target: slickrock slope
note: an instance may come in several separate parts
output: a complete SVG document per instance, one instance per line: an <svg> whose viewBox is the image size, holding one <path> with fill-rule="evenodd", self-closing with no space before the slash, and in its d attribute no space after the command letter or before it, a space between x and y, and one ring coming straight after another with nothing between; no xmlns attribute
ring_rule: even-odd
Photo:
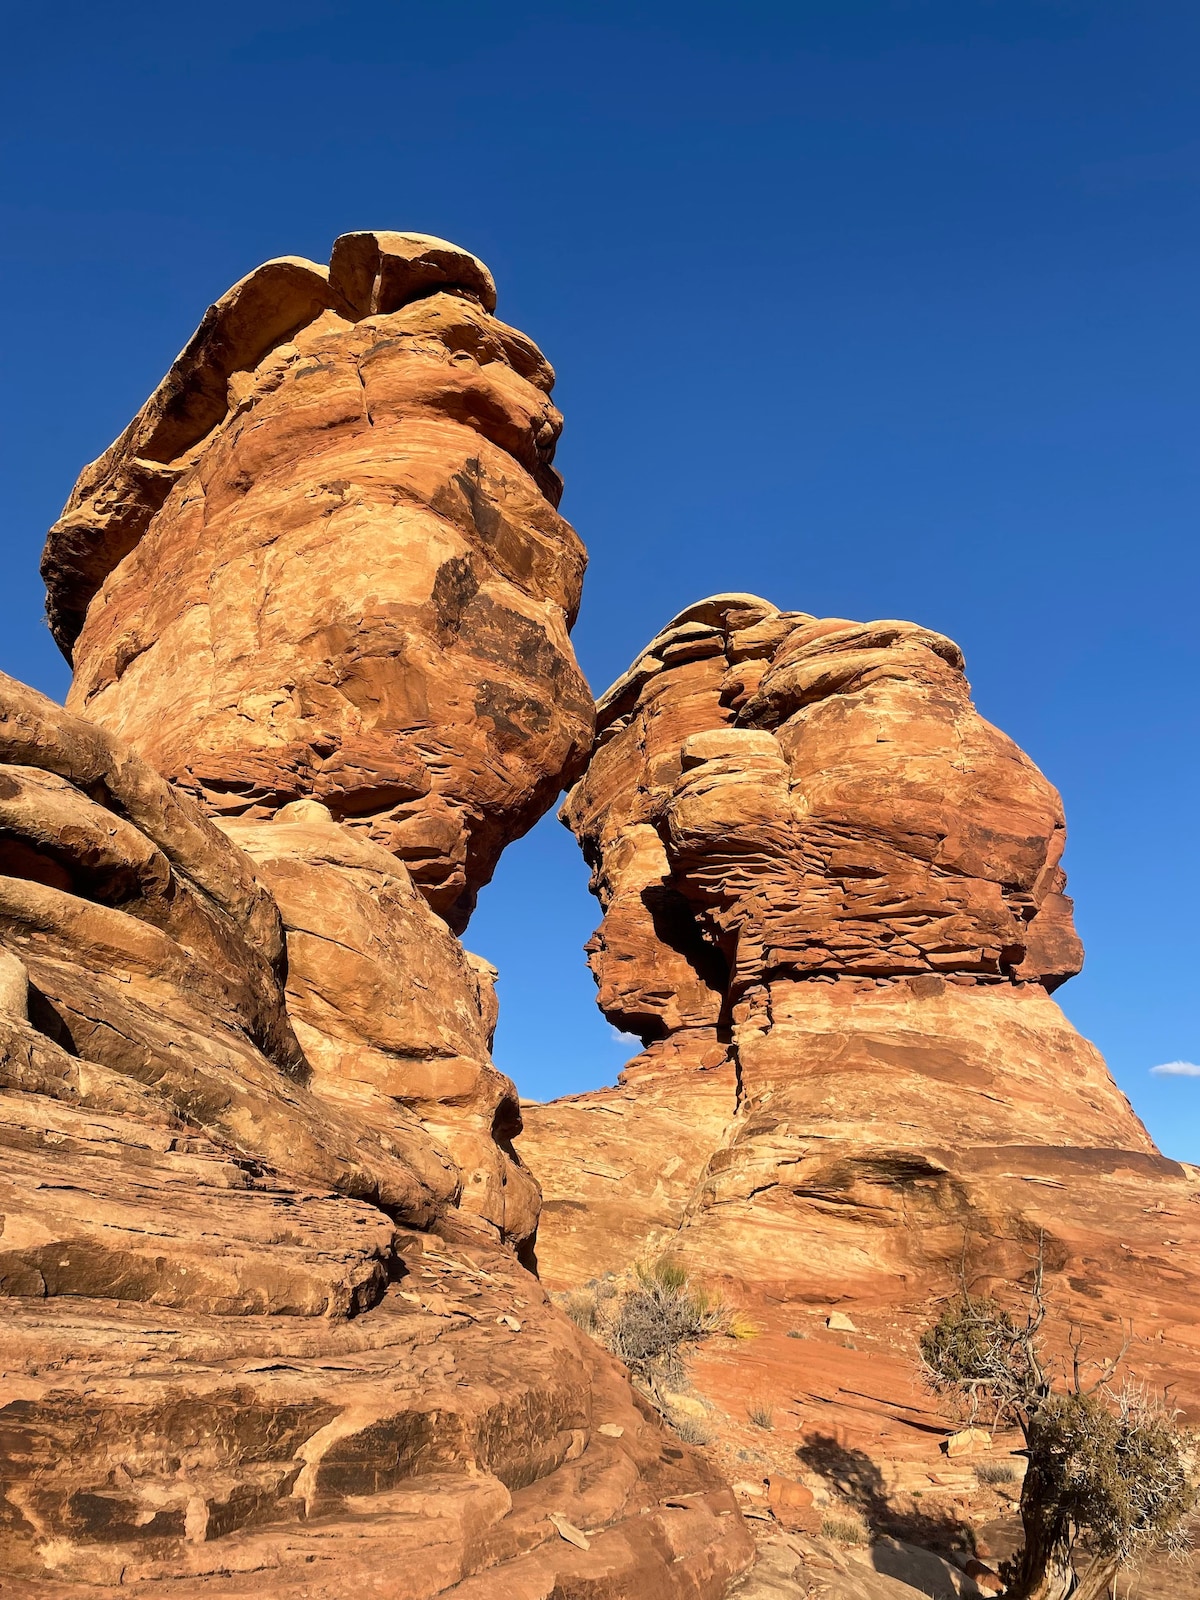
<svg viewBox="0 0 1200 1600"><path fill-rule="evenodd" d="M408 235L354 235L337 243L331 270L273 262L224 296L128 432L85 476L47 548L52 615L62 638L78 637L73 713L0 676L0 1567L5 1595L149 1594L422 1600L435 1595L716 1600L752 1557L747 1527L714 1467L678 1443L634 1395L621 1368L578 1332L521 1264L536 1225L540 1192L511 1143L521 1126L514 1087L490 1062L494 974L453 936L500 849L550 803L589 741L593 714L566 637L584 560L576 536L552 509L550 371L523 338L494 321L487 270L454 247Z"/></svg>
<svg viewBox="0 0 1200 1600"><path fill-rule="evenodd" d="M76 667L69 706L127 738L153 766L216 814L267 817L286 803L310 796L405 862L430 904L460 932L504 845L531 826L582 768L592 736L592 702L569 645L586 559L580 540L555 509L561 485L551 463L562 420L550 397L554 371L528 338L494 318L495 288L483 263L451 245L414 235L363 232L338 239L328 268L292 257L264 264L222 296L125 434L82 474L43 554L51 626Z"/></svg>
<svg viewBox="0 0 1200 1600"><path fill-rule="evenodd" d="M545 1191L536 1255L545 1282L564 1289L668 1248L760 1320L764 1335L731 1357L714 1345L697 1362L696 1385L716 1401L718 1429L744 1456L822 1482L795 1449L819 1435L879 1473L876 1496L899 1484L937 1496L941 1427L912 1375L916 1333L937 1297L952 1291L965 1242L969 1271L983 1280L1027 1280L1041 1233L1054 1301L1104 1353L1120 1342L1119 1319L1133 1319L1132 1368L1193 1409L1200 1403L1200 1338L1195 1329L1200 1229L1198 1174L1159 1155L1093 1047L1075 1032L1049 994L1082 960L1060 869L1064 822L1059 796L1023 753L974 711L956 645L911 623L817 620L742 594L704 600L675 618L599 703L597 751L562 811L587 856L605 917L589 948L603 1011L646 1044L612 1089L526 1109L522 1152ZM777 1409L773 1434L748 1427L747 1406L762 1399ZM825 1327L835 1308L850 1317L853 1333Z"/></svg>

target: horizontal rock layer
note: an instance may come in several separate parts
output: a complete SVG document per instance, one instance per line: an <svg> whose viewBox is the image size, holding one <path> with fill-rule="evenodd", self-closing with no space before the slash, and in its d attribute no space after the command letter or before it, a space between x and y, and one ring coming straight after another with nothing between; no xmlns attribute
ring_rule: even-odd
<svg viewBox="0 0 1200 1600"><path fill-rule="evenodd" d="M384 1583L396 1595L547 1593L583 1574L612 1600L645 1584L680 1600L718 1596L752 1555L742 1518L714 1470L677 1444L635 1399L621 1371L556 1311L510 1250L533 1235L539 1193L510 1143L520 1126L513 1088L489 1062L493 970L466 955L393 858L305 801L269 823L226 823L244 851L117 740L7 679L0 679L0 755L19 758L0 765L0 1063L0 1567L13 1594L163 1592L247 1595L268 1580L273 1594L342 1597ZM565 1539L551 1514L586 1531L587 1551Z"/></svg>

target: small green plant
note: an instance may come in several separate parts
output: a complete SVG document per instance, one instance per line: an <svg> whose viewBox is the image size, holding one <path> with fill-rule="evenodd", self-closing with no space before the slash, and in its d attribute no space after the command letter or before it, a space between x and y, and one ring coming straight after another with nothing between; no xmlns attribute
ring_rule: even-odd
<svg viewBox="0 0 1200 1600"><path fill-rule="evenodd" d="M790 1339L795 1339L800 1340L805 1339L809 1336L805 1331L793 1328L787 1331L786 1337Z"/></svg>
<svg viewBox="0 0 1200 1600"><path fill-rule="evenodd" d="M747 1409L748 1418L755 1426L768 1431L772 1430L774 1425L774 1408L767 1400L759 1398L751 1402Z"/></svg>

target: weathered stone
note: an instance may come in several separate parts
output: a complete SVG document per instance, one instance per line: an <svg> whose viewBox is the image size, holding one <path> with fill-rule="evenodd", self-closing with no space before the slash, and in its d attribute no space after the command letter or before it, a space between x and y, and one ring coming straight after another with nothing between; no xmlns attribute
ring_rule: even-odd
<svg viewBox="0 0 1200 1600"><path fill-rule="evenodd" d="M1103 1353L1123 1318L1135 1326L1129 1369L1200 1410L1200 1350L1192 1329L1200 1230L1198 1174L1159 1155L1095 1049L1075 1032L1049 994L1082 963L1060 864L1065 832L1060 797L1030 760L974 710L956 645L912 623L821 620L728 594L680 612L599 704L597 749L560 813L581 842L605 916L587 949L604 1014L645 1043L614 1088L526 1108L522 1153L544 1185L537 1254L543 1280L563 1290L668 1249L760 1326L748 1356L702 1345L692 1370L724 1449L760 1447L739 1421L762 1395L794 1398L795 1438L835 1488L848 1471L882 1503L898 1484L931 1482L946 1429L916 1384L916 1336L965 1266L975 1284L1023 1284L1041 1239L1056 1310Z"/></svg>
<svg viewBox="0 0 1200 1600"><path fill-rule="evenodd" d="M5 1596L153 1595L332 1600L384 1591L400 1600L569 1593L716 1600L753 1555L736 1503L711 1463L674 1444L618 1366L569 1323L522 1265L538 1216L539 1190L511 1143L521 1127L514 1086L490 1062L497 972L454 938L503 845L530 825L579 769L591 738L592 704L568 644L583 568L583 547L555 511L553 372L529 340L495 320L492 280L473 256L421 235L359 234L338 241L331 275L305 262L269 263L223 297L123 438L85 473L45 552L51 616L61 642L76 642L72 712L0 677L0 1560Z"/></svg>
<svg viewBox="0 0 1200 1600"><path fill-rule="evenodd" d="M14 955L7 951L0 950L0 1016L11 1021L28 1022L28 976L23 963Z"/></svg>
<svg viewBox="0 0 1200 1600"><path fill-rule="evenodd" d="M569 644L586 559L581 542L555 509L560 485L550 465L562 420L548 397L554 374L530 340L496 320L490 276L468 253L420 235L354 234L337 241L332 276L306 262L270 263L218 301L158 392L110 450L85 472L45 549L51 616L76 665L69 706L127 738L156 768L216 815L262 818L307 795L404 861L428 902L460 931L503 846L528 828L579 773L592 737L593 706ZM270 314L246 315L266 295Z"/></svg>
<svg viewBox="0 0 1200 1600"><path fill-rule="evenodd" d="M993 1436L986 1428L968 1427L951 1434L945 1442L946 1455L952 1459L982 1451L990 1451L993 1443Z"/></svg>
<svg viewBox="0 0 1200 1600"><path fill-rule="evenodd" d="M58 1051L56 1078L76 1056L150 1089L163 1114L175 1115L247 1158L385 1206L396 1216L417 1224L432 1222L460 1185L457 1167L413 1117L384 1136L311 1091L312 1070L300 1047L286 1008L284 931L277 907L246 858L203 814L118 741L0 674L0 754L21 756L22 765L0 764L0 944L23 965L30 986L27 1013L35 1042L44 1039ZM1 1073L13 1070L12 1041Z"/></svg>
<svg viewBox="0 0 1200 1600"><path fill-rule="evenodd" d="M287 257L265 263L234 285L210 309L161 384L119 439L81 474L62 515L50 532L42 564L48 588L47 613L51 628L60 645L67 649L79 633L89 604L103 580L135 545L189 464L194 451L227 413L229 383L237 374L252 371L268 352L329 309L349 314L349 308L329 283L327 269L300 258Z"/></svg>
<svg viewBox="0 0 1200 1600"><path fill-rule="evenodd" d="M418 234L372 231L342 235L334 244L329 271L330 282L360 317L392 312L432 291L447 291L476 298L488 314L496 310L496 287L489 270L475 256L445 241Z"/></svg>
<svg viewBox="0 0 1200 1600"><path fill-rule="evenodd" d="M415 1115L423 1128L452 1154L462 1175L461 1205L519 1244L533 1238L541 1195L510 1143L522 1128L515 1087L492 1066L489 1050L496 1001L487 963L474 963L412 885L404 865L362 836L338 825L319 803L307 800L284 808L271 823L226 820L223 830L249 854L278 903L288 935L288 1010L311 1067L313 1091L345 1107L355 1118L389 1130L398 1106Z"/></svg>
<svg viewBox="0 0 1200 1600"><path fill-rule="evenodd" d="M775 1510L802 1510L811 1507L814 1502L813 1491L804 1485L781 1475L772 1475L766 1482L766 1496L768 1504Z"/></svg>

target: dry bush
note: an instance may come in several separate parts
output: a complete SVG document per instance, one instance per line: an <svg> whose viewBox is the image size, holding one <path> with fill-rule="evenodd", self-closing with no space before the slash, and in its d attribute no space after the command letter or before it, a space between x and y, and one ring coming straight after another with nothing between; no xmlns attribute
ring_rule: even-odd
<svg viewBox="0 0 1200 1600"><path fill-rule="evenodd" d="M714 1436L700 1419L684 1414L672 1413L667 1418L676 1435L685 1443L696 1446L709 1445Z"/></svg>
<svg viewBox="0 0 1200 1600"><path fill-rule="evenodd" d="M563 1300L563 1307L570 1319L586 1333L593 1334L596 1330L598 1318L598 1303L594 1290L586 1289L570 1292Z"/></svg>
<svg viewBox="0 0 1200 1600"><path fill-rule="evenodd" d="M987 1485L1010 1484L1017 1480L1017 1472L1012 1463L1005 1461L977 1463L974 1468L976 1477L980 1483Z"/></svg>
<svg viewBox="0 0 1200 1600"><path fill-rule="evenodd" d="M1182 1555L1190 1550L1188 1524L1197 1504L1197 1489L1190 1477L1185 1440L1174 1415L1157 1398L1137 1387L1127 1386L1117 1394L1074 1392L1052 1394L1036 1409L1029 1431L1029 1469L1037 1482L1046 1524L1053 1526L1063 1519L1088 1534L1088 1543L1099 1558L1125 1566L1145 1551L1155 1550Z"/></svg>
<svg viewBox="0 0 1200 1600"><path fill-rule="evenodd" d="M752 1401L746 1410L749 1420L756 1426L768 1431L773 1429L774 1409L770 1402L761 1398Z"/></svg>
<svg viewBox="0 0 1200 1600"><path fill-rule="evenodd" d="M823 1536L843 1545L860 1546L869 1543L869 1532L860 1521L848 1516L828 1515L822 1519L821 1530Z"/></svg>
<svg viewBox="0 0 1200 1600"><path fill-rule="evenodd" d="M634 1285L616 1298L614 1312L604 1332L604 1342L639 1377L651 1387L662 1381L676 1385L684 1381L684 1356L689 1347L727 1329L730 1314L721 1300L693 1284L685 1268L668 1257L636 1267Z"/></svg>
<svg viewBox="0 0 1200 1600"><path fill-rule="evenodd" d="M636 1381L686 1442L701 1444L711 1442L711 1435L699 1420L673 1415L667 1391L687 1387L686 1356L695 1345L714 1335L727 1334L738 1339L754 1338L761 1331L756 1324L727 1307L721 1298L696 1284L682 1264L667 1255L636 1266L628 1278L618 1280L610 1273L568 1293L556 1293L553 1298L582 1330L627 1364Z"/></svg>
<svg viewBox="0 0 1200 1600"><path fill-rule="evenodd" d="M577 1289L562 1293L556 1293L552 1297L563 1309L571 1320L587 1334L600 1338L606 1304L616 1297L618 1291L615 1282L609 1274L602 1278L593 1280Z"/></svg>
<svg viewBox="0 0 1200 1600"><path fill-rule="evenodd" d="M1048 1313L1040 1251L1025 1314L1013 1314L992 1299L971 1297L964 1274L959 1293L920 1338L921 1359L929 1388L948 1398L972 1420L981 1410L990 1413L992 1427L1011 1422L1023 1432L1027 1464L1019 1501L1025 1545L1001 1573L1010 1600L1098 1600L1109 1593L1118 1571L1157 1551L1186 1557L1190 1550L1189 1525L1198 1508L1195 1442L1180 1425L1178 1415L1142 1387L1128 1385L1116 1392L1109 1385L1130 1341L1104 1362L1084 1362L1081 1335L1072 1330L1070 1369L1057 1372L1046 1351L1042 1329Z"/></svg>

